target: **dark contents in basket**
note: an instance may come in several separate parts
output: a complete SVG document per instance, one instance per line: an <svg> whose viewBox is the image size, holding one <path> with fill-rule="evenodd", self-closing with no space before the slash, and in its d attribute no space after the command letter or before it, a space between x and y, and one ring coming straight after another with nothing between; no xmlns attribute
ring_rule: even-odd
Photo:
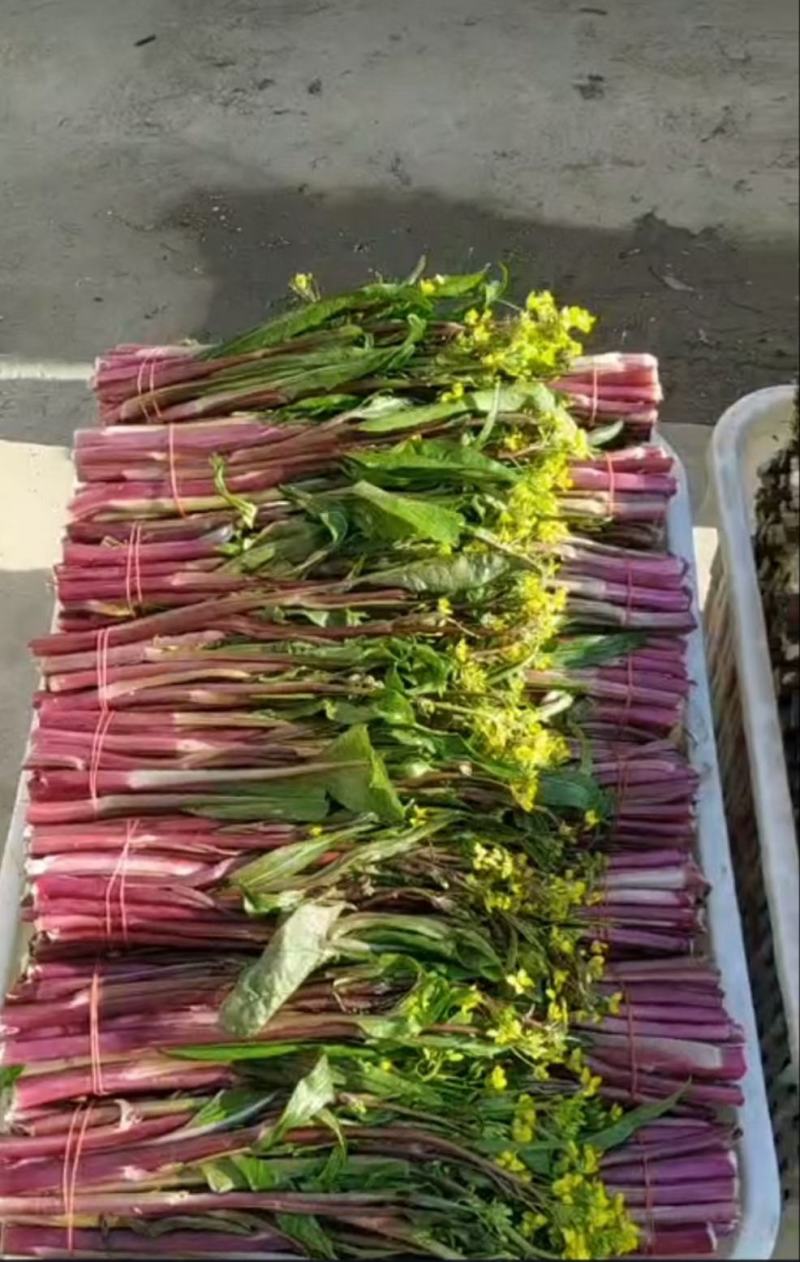
<svg viewBox="0 0 800 1262"><path fill-rule="evenodd" d="M761 483L757 498L755 552L768 635L774 682L783 737L795 825L798 832L798 806L800 802L800 766L797 759L800 749L800 564L797 556L800 532L800 389L795 398L794 420L789 441L761 471Z"/></svg>

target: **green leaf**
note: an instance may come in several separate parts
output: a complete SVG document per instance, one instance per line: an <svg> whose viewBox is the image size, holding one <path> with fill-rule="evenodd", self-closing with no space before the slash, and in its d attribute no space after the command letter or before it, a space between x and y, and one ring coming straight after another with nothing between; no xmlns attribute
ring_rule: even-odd
<svg viewBox="0 0 800 1262"><path fill-rule="evenodd" d="M290 404L279 410L278 414L281 418L299 415L304 417L315 416L327 416L340 412L344 412L360 403L358 395L338 394L330 392L319 396L308 396L303 399L302 404Z"/></svg>
<svg viewBox="0 0 800 1262"><path fill-rule="evenodd" d="M355 813L373 814L385 823L398 822L404 818L404 812L381 757L372 747L367 727L357 723L333 741L320 757L320 764L309 763L307 769L301 765L295 776L250 782L239 787L237 793L211 797L193 808L193 813L224 820L252 821L263 819L316 822L325 818L329 812L331 799Z"/></svg>
<svg viewBox="0 0 800 1262"><path fill-rule="evenodd" d="M25 1066L21 1065L14 1065L0 1068L0 1096L10 1091L16 1081L23 1074Z"/></svg>
<svg viewBox="0 0 800 1262"><path fill-rule="evenodd" d="M584 812L593 809L603 814L606 804L606 796L591 777L579 771L571 770L544 771L539 778L538 802L552 808L568 808Z"/></svg>
<svg viewBox="0 0 800 1262"><path fill-rule="evenodd" d="M234 1233L244 1237L257 1233L263 1226L263 1221L254 1214L220 1209L213 1215L173 1214L166 1218L150 1220L134 1218L127 1220L130 1229L140 1235L153 1239L168 1237L171 1232L183 1230Z"/></svg>
<svg viewBox="0 0 800 1262"><path fill-rule="evenodd" d="M214 455L211 459L214 485L218 495L237 513L243 525L250 529L254 527L258 511L257 505L244 497L229 491L225 479L225 462L221 457Z"/></svg>
<svg viewBox="0 0 800 1262"><path fill-rule="evenodd" d="M489 484L512 484L518 480L518 473L511 467L484 455L476 446L443 439L409 440L385 451L370 451L354 457L348 462L374 483L388 487L405 487L409 482L433 485L448 482L481 486Z"/></svg>
<svg viewBox="0 0 800 1262"><path fill-rule="evenodd" d="M302 398L306 394L315 394L319 391L338 388L365 377L377 375L402 365L403 358L413 353L413 346L406 343L403 347L362 351L358 356L342 358L341 362L325 365L315 369L299 370L279 384L280 393L289 401Z"/></svg>
<svg viewBox="0 0 800 1262"><path fill-rule="evenodd" d="M646 633L634 632L611 633L606 635L577 635L565 636L546 650L555 668L584 668L596 666L612 661L623 658L646 640Z"/></svg>
<svg viewBox="0 0 800 1262"><path fill-rule="evenodd" d="M392 541L413 538L420 538L452 546L458 542L464 523L460 514L454 510L427 500L412 498L387 491L366 481L358 481L347 492L348 501L355 499L354 515L364 534L371 536L376 532L379 537Z"/></svg>
<svg viewBox="0 0 800 1262"><path fill-rule="evenodd" d="M371 586L396 586L420 594L443 595L451 596L474 591L496 581L512 569L512 563L506 558L496 553L462 553L453 556L415 562L408 565L389 568L363 576L360 581Z"/></svg>
<svg viewBox="0 0 800 1262"><path fill-rule="evenodd" d="M421 406L415 406L391 396L376 396L369 405L350 414L361 422L359 429L365 433L381 434L410 429L417 429L439 421L446 420L469 411L469 403L464 399Z"/></svg>
<svg viewBox="0 0 800 1262"><path fill-rule="evenodd" d="M592 447L602 447L608 444L621 434L624 429L624 421L618 420L605 426L599 427L591 430L588 435L589 442Z"/></svg>
<svg viewBox="0 0 800 1262"><path fill-rule="evenodd" d="M415 713L413 707L399 687L386 687L371 700L364 703L353 703L348 701L326 700L324 708L326 717L332 722L344 726L380 720L390 725L409 725L415 723Z"/></svg>
<svg viewBox="0 0 800 1262"><path fill-rule="evenodd" d="M300 1245L306 1257L324 1259L336 1259L337 1253L331 1240L322 1228L314 1214L279 1213L274 1216L277 1229Z"/></svg>
<svg viewBox="0 0 800 1262"><path fill-rule="evenodd" d="M324 783L316 783L302 776L293 779L260 783L252 792L227 795L216 795L192 809L191 813L225 821L253 822L266 819L278 821L315 823L324 820L329 812L329 802Z"/></svg>
<svg viewBox="0 0 800 1262"><path fill-rule="evenodd" d="M325 786L329 794L340 804L356 814L373 814L385 823L400 822L404 817L403 808L387 773L383 760L371 744L367 727L361 723L349 728L326 749L324 756L326 763L341 763L341 771L329 770L326 774Z"/></svg>
<svg viewBox="0 0 800 1262"><path fill-rule="evenodd" d="M237 559L236 568L247 573L263 572L278 577L292 573L299 564L304 563L305 569L314 556L335 540L329 524L321 519L322 525L306 521L275 522L266 527Z"/></svg>
<svg viewBox="0 0 800 1262"><path fill-rule="evenodd" d="M336 1091L332 1073L327 1056L323 1054L309 1073L298 1081L278 1121L265 1138L259 1142L259 1151L265 1151L277 1144L287 1132L307 1125L322 1111L335 1101Z"/></svg>
<svg viewBox="0 0 800 1262"><path fill-rule="evenodd" d="M498 399L495 388L475 391L469 398L476 411L488 415L496 408L500 414L520 412L545 413L552 411L556 406L556 396L548 387L538 382L515 383L502 388Z"/></svg>
<svg viewBox="0 0 800 1262"><path fill-rule="evenodd" d="M623 1143L639 1129L655 1120L672 1109L679 1102L684 1090L679 1090L669 1097L652 1103L642 1105L629 1111L618 1121L587 1137L585 1141L588 1145L600 1151L606 1151Z"/></svg>
<svg viewBox="0 0 800 1262"><path fill-rule="evenodd" d="M288 1056L305 1050L302 1044L276 1042L262 1044L250 1042L246 1043L228 1043L195 1045L191 1044L169 1048L167 1054L178 1059L214 1063L233 1063L250 1060L266 1060Z"/></svg>
<svg viewBox="0 0 800 1262"><path fill-rule="evenodd" d="M285 845L258 858L235 871L230 878L232 884L242 887L252 894L276 888L293 876L302 871L323 855L332 846L328 837L322 837Z"/></svg>
<svg viewBox="0 0 800 1262"><path fill-rule="evenodd" d="M323 905L311 902L301 905L277 930L260 958L243 970L220 1011L221 1025L237 1037L251 1037L259 1032L306 979L313 972L332 956L330 932L343 911L344 904Z"/></svg>
<svg viewBox="0 0 800 1262"><path fill-rule="evenodd" d="M244 1115L248 1116L266 1106L270 1099L269 1095L244 1088L233 1088L233 1089L221 1091L202 1106L192 1119L192 1129L203 1129L223 1124Z"/></svg>
<svg viewBox="0 0 800 1262"><path fill-rule="evenodd" d="M467 274L440 275L436 277L434 298L460 298L477 293L483 287L489 267L485 267L478 272Z"/></svg>
<svg viewBox="0 0 800 1262"><path fill-rule="evenodd" d="M278 346L302 334L308 333L320 328L347 312L363 310L380 305L380 297L358 290L299 306L212 348L203 358L213 359L245 354L258 350Z"/></svg>
<svg viewBox="0 0 800 1262"><path fill-rule="evenodd" d="M271 1163L246 1154L239 1154L228 1158L223 1158L201 1165L202 1172L211 1190L222 1194L237 1190L264 1191L272 1190L278 1181L275 1176Z"/></svg>

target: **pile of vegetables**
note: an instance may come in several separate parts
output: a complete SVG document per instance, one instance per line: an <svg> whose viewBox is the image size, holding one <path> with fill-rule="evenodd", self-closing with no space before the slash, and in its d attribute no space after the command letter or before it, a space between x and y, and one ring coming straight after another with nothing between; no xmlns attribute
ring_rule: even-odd
<svg viewBox="0 0 800 1262"><path fill-rule="evenodd" d="M756 527L755 548L759 582L767 627L775 690L783 738L796 830L800 836L800 769L797 764L800 745L800 562L798 555L800 536L800 398L799 393L795 398L794 418L788 442L760 471L760 481L756 504Z"/></svg>
<svg viewBox="0 0 800 1262"><path fill-rule="evenodd" d="M664 518L676 485L669 457L649 442L661 394L651 356L583 353L592 318L537 292L518 310L488 273L370 283L352 293L322 299L309 276L296 277L298 304L228 344L116 348L97 362L100 427L76 434L77 487L56 575L60 628L32 644L42 673L29 756L28 957L2 1008L4 1128L0 1137L0 1211L4 1256L293 1258L698 1256L712 1252L738 1221L736 1135L724 1109L741 1101L743 1033L728 1017L716 967L699 953L705 883L692 855L697 776L686 758L681 722L688 689L685 636L694 627L685 561L664 550Z"/></svg>

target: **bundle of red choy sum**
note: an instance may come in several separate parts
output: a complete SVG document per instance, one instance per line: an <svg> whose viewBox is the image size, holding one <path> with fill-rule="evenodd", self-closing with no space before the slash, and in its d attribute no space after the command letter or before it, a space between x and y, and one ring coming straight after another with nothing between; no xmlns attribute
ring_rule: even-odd
<svg viewBox="0 0 800 1262"><path fill-rule="evenodd" d="M669 457L648 442L661 392L651 356L583 353L592 317L536 292L520 310L502 299L502 284L486 273L377 283L324 299L307 275L295 279L300 302L264 325L222 345L118 348L99 360L95 381L102 426L76 435L78 480L56 576L60 629L33 643L42 678L28 760L27 959L2 1008L4 1126L0 1138L0 1214L4 1256L247 1258L683 1257L710 1254L739 1221L735 1133L729 1113L741 1099L743 1035L727 1015L718 970L701 953L705 881L692 855L697 776L685 756L686 640L693 625L686 562L665 550L664 521L676 484Z"/></svg>

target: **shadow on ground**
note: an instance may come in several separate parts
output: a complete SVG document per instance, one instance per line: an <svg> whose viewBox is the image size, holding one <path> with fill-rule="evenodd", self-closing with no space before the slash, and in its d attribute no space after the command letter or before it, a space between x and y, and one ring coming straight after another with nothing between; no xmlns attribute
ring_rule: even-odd
<svg viewBox="0 0 800 1262"><path fill-rule="evenodd" d="M170 212L164 225L194 237L201 267L214 283L210 304L192 333L223 335L261 319L282 300L288 281L297 270L313 271L328 292L363 281L369 274L404 275L424 252L433 271L468 269L501 259L511 268L515 290L551 286L565 300L582 302L603 315L594 346L648 349L660 356L667 395L664 420L712 425L726 405L750 390L790 379L795 371L797 324L795 249L791 240L781 245L742 245L726 240L713 228L693 235L646 213L623 231L565 227L507 215L423 193L310 194L303 186L250 192L197 189Z"/></svg>

